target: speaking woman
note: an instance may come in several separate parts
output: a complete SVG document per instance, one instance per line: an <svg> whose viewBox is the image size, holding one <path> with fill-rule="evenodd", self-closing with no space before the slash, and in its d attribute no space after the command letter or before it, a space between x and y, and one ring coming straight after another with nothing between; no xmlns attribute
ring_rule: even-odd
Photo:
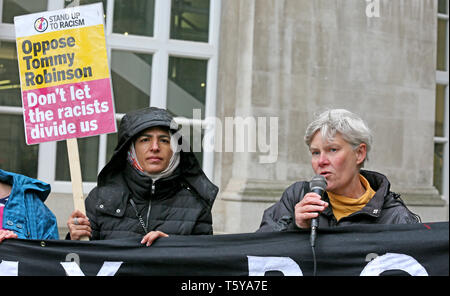
<svg viewBox="0 0 450 296"><path fill-rule="evenodd" d="M409 211L398 195L390 190L390 184L386 176L377 172L362 169L371 148L372 140L371 132L361 118L354 113L341 109L334 109L322 113L307 127L304 139L311 153L311 163L315 174L324 176L327 183L326 191L322 198L317 194L310 191L309 182L297 182L286 189L279 202L265 210L259 231L279 231L310 227L312 218L318 218L320 228L324 228L354 224L387 224L416 223L421 220L418 216Z"/></svg>

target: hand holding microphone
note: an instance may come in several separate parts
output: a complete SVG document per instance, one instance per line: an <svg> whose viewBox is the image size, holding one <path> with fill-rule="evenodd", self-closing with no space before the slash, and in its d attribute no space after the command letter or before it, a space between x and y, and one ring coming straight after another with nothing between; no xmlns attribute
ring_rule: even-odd
<svg viewBox="0 0 450 296"><path fill-rule="evenodd" d="M325 179L322 175L318 175L313 177L310 183L310 192L306 194L300 202L296 204L295 209L295 219L296 225L300 228L309 228L312 226L317 227L317 218L322 211L330 204L321 200L322 195L325 191L327 184Z"/></svg>
<svg viewBox="0 0 450 296"><path fill-rule="evenodd" d="M314 277L316 274L316 270L317 266L315 250L315 243L317 235L317 229L319 225L319 221L318 219L319 213L323 211L328 205L327 203L321 200L322 197L325 192L327 186L327 182L324 176L320 175L315 175L309 183L310 187L310 192L304 196L303 201L307 195L309 195L308 199L311 200L312 205L307 208L311 211L315 209L319 212L309 213L308 214L313 216L310 220L311 231L310 236L310 242L312 250L314 266L313 273Z"/></svg>

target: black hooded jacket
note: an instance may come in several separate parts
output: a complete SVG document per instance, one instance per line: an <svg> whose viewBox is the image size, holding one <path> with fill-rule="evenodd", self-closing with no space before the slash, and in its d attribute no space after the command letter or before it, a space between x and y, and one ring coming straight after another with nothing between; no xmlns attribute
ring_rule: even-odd
<svg viewBox="0 0 450 296"><path fill-rule="evenodd" d="M89 194L85 202L87 215L91 223L92 235L91 240L121 238L135 236L143 237L146 233L143 222L148 231L158 230L168 234L212 234L212 216L211 211L218 189L205 175L192 151L180 151L180 164L171 176L153 182L151 178L140 173L127 162L127 152L132 142L139 133L151 127L165 127L170 129L173 133L177 133L177 126L167 110L151 107L127 113L123 118L119 128L118 143L111 159L99 174L97 185ZM130 203L131 198L135 203L136 211ZM179 142L183 140L181 136Z"/></svg>
<svg viewBox="0 0 450 296"><path fill-rule="evenodd" d="M386 176L373 171L361 170L360 172L368 181L372 189L376 191L375 195L372 198L362 209L352 214L337 221L333 214L331 205L319 214L319 228L328 228L356 224L403 224L420 223L420 218L409 210L400 198L400 195L390 191L390 184ZM295 218L294 209L296 204L301 201L305 194L310 192L309 186L309 182L296 182L287 188L278 202L265 210L260 227L257 231L261 232L282 231L299 229L295 223ZM325 193L322 199L330 204L327 194Z"/></svg>

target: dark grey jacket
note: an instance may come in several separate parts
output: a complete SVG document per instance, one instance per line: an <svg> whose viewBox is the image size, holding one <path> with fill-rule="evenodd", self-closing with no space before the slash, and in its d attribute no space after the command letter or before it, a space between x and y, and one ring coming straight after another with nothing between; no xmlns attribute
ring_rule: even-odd
<svg viewBox="0 0 450 296"><path fill-rule="evenodd" d="M136 213L131 204L130 199L134 200L137 210L148 230L159 230L169 234L212 234L212 218L211 211L218 189L205 175L192 151L180 151L180 165L171 176L158 180L154 184L150 178L136 171L126 160L126 154L133 139L142 131L154 126L164 126L176 133L177 127L166 110L151 107L129 113L122 119L119 131L119 141L111 159L100 173L98 178L97 187L90 192L85 202L87 215L90 220L92 231L92 239L110 239L137 236L141 237L146 234Z"/></svg>
<svg viewBox="0 0 450 296"><path fill-rule="evenodd" d="M363 209L343 218L338 223L332 211L331 206L327 207L319 216L319 228L327 228L355 224L401 224L420 223L420 218L409 210L400 198L400 195L390 191L390 184L387 178L383 175L374 171L361 170L360 172L368 181L373 190L376 191L375 195ZM279 201L265 210L260 227L258 231L262 232L277 231L282 231L299 229L295 223L294 209L296 204L301 201L305 194L309 192L309 182L296 182L286 189ZM327 194L325 193L322 199L330 204Z"/></svg>

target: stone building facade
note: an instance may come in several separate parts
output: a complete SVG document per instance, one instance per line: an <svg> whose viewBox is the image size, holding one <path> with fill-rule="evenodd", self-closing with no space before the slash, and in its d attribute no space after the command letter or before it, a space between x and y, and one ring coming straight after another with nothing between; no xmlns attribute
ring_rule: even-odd
<svg viewBox="0 0 450 296"><path fill-rule="evenodd" d="M130 0L104 0L105 30L118 123L123 113L146 106L164 107L195 128L200 123L204 137L216 139L216 150L197 154L206 173L220 189L213 211L215 233L253 232L258 228L264 210L279 199L285 188L298 180L309 180L313 175L309 152L303 141L305 128L317 112L332 108L346 108L362 116L373 131L374 145L365 168L383 173L391 180L391 189L401 195L406 204L426 222L448 220L448 0ZM99 2L94 0L0 0L0 168L36 177L52 184L52 192L46 203L57 216L62 238L67 231L66 221L73 208L69 170L63 142L27 146L24 142L13 18L17 15ZM79 141L85 195L95 186L96 175L109 159L115 145L116 135L112 134ZM191 110L199 108L202 113L200 121L192 121ZM230 118L234 126L231 133L226 123ZM216 119L214 124L207 124L207 117ZM237 150L239 140L244 140L243 148Z"/></svg>
<svg viewBox="0 0 450 296"><path fill-rule="evenodd" d="M215 157L215 180L220 182L221 194L216 206L216 229L226 232L252 232L258 228L263 210L279 199L284 189L297 180L309 180L312 176L309 151L303 141L304 131L315 113L330 108L345 108L362 116L373 131L374 139L373 150L365 168L381 172L389 177L393 190L401 194L405 202L426 221L448 220L448 208L433 184L433 138L435 125L436 53L436 1L380 1L379 16L367 17L368 1L351 1L251 0L246 1L223 1L221 28L217 115L222 118L235 116L250 117L278 117L278 160L273 164L259 164L258 153L251 152L221 153Z"/></svg>

